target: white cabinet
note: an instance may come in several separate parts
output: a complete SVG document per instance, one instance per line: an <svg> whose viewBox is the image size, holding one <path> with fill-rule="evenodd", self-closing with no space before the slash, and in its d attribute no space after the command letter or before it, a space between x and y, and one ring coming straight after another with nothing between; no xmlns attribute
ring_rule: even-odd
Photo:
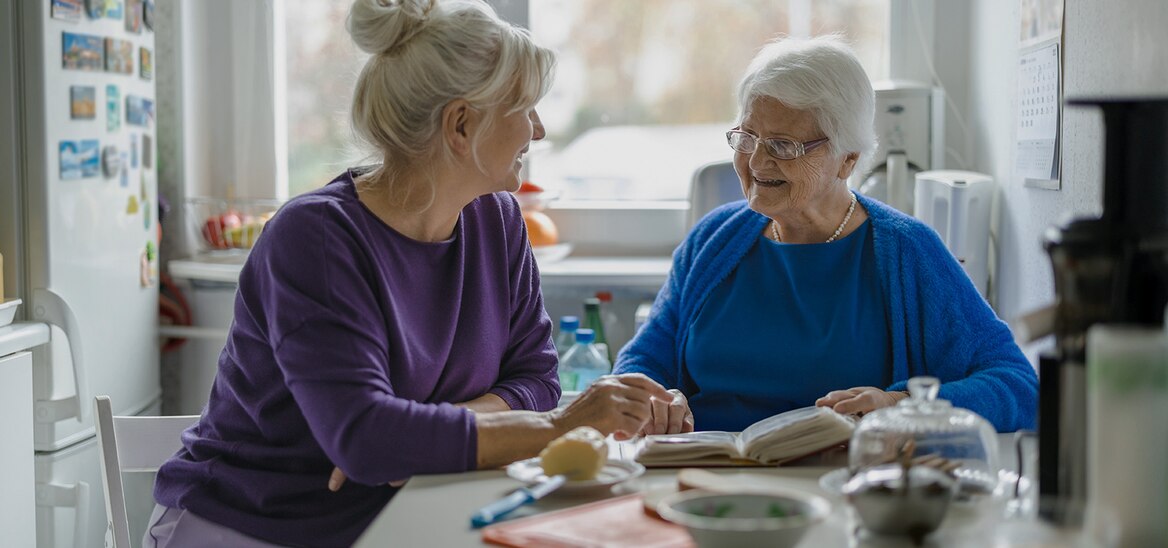
<svg viewBox="0 0 1168 548"><path fill-rule="evenodd" d="M0 357L0 430L4 437L4 442L0 444L0 469L4 475L4 494L0 499L0 528L5 546L36 546L35 512L33 426L32 353L22 351Z"/></svg>

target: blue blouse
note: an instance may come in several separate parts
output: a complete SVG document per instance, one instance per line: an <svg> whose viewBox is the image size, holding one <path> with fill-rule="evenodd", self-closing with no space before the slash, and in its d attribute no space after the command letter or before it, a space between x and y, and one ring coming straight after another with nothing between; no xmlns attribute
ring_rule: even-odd
<svg viewBox="0 0 1168 548"><path fill-rule="evenodd" d="M891 352L887 336L886 303L877 278L872 233L869 222L864 222L856 231L839 240L826 244L796 245L774 242L760 235L759 242L750 249L737 268L713 290L693 322L684 352L684 369L697 389L689 398L696 429L738 431L759 420L781 412L810 405L830 391L858 386L886 387L892 380Z"/></svg>

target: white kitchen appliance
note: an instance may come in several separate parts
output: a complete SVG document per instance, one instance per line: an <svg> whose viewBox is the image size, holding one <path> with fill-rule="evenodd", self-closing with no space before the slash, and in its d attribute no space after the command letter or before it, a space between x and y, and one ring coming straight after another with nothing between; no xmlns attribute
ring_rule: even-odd
<svg viewBox="0 0 1168 548"><path fill-rule="evenodd" d="M23 319L50 325L50 343L33 353L33 445L26 449L35 453L36 546L103 546L106 526L91 408L94 394L108 394L117 405L115 415L155 413L160 395L157 266L157 201L155 159L153 2L127 0L114 3L50 0L22 0L0 4L0 40L6 59L0 63L0 172L0 245L10 296L24 299Z"/></svg>
<svg viewBox="0 0 1168 548"><path fill-rule="evenodd" d="M869 174L855 174L857 184L851 185L863 194L884 202L904 212L912 214L914 197L913 190L914 174L920 171L942 169L944 152L943 139L944 132L943 119L944 91L923 83L899 80L874 82L875 100L875 127L877 138L877 147Z"/></svg>
<svg viewBox="0 0 1168 548"><path fill-rule="evenodd" d="M917 217L935 230L962 266L983 297L987 296L989 274L990 226L994 188L993 180L989 175L973 172L949 170L935 170L916 173L914 209Z"/></svg>

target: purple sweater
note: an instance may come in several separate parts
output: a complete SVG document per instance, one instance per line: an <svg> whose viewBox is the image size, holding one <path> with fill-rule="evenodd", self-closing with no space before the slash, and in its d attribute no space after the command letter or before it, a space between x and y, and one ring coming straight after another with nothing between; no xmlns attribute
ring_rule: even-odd
<svg viewBox="0 0 1168 548"><path fill-rule="evenodd" d="M182 435L183 448L160 468L154 497L161 505L185 509L214 522L270 542L308 546L350 546L397 490L384 483L421 474L460 472L476 468L477 437L473 413L454 405L492 392L514 409L543 410L554 408L559 396L551 322L543 307L538 275L518 206L507 192L482 196L463 209L451 240L435 243L413 241L384 224L358 200L350 171L325 187L292 199L269 221L241 271L232 324L208 404L199 422ZM337 494L327 490L327 478L335 463L350 479Z"/></svg>

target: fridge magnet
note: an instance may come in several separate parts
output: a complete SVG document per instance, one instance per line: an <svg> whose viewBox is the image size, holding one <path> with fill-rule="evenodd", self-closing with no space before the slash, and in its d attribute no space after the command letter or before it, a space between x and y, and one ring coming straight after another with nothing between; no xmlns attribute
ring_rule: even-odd
<svg viewBox="0 0 1168 548"><path fill-rule="evenodd" d="M152 51L146 48L143 47L139 48L140 56L139 60L140 72L140 77L143 79L148 81L152 79L153 64L152 63Z"/></svg>
<svg viewBox="0 0 1168 548"><path fill-rule="evenodd" d="M74 21L79 21L82 10L82 0L52 0L50 16L55 19Z"/></svg>
<svg viewBox="0 0 1168 548"><path fill-rule="evenodd" d="M105 0L105 17L112 19L121 19L123 15L122 8L122 0Z"/></svg>
<svg viewBox="0 0 1168 548"><path fill-rule="evenodd" d="M81 141L60 141L59 146L59 159L60 179L65 180L94 177L98 174L99 140L83 140Z"/></svg>
<svg viewBox="0 0 1168 548"><path fill-rule="evenodd" d="M90 86L70 86L70 113L72 119L94 119L96 110L95 103L95 97L96 91L94 87Z"/></svg>
<svg viewBox="0 0 1168 548"><path fill-rule="evenodd" d="M85 0L85 5L86 11L89 17L95 19L102 18L105 14L106 5L106 0Z"/></svg>
<svg viewBox="0 0 1168 548"><path fill-rule="evenodd" d="M139 96L126 95L126 118L127 124L145 127L148 127L153 118L153 101Z"/></svg>
<svg viewBox="0 0 1168 548"><path fill-rule="evenodd" d="M112 38L105 38L105 71L126 74L133 74L133 43L127 40L120 40Z"/></svg>
<svg viewBox="0 0 1168 548"><path fill-rule="evenodd" d="M141 201L142 206L144 230L149 230L151 226L151 214L152 208L149 200L143 198Z"/></svg>
<svg viewBox="0 0 1168 548"><path fill-rule="evenodd" d="M141 32L142 18L142 0L125 0L125 31L137 34Z"/></svg>
<svg viewBox="0 0 1168 548"><path fill-rule="evenodd" d="M102 172L105 178L111 179L118 175L121 170L121 164L119 152L116 145L108 145L103 148L101 156Z"/></svg>
<svg viewBox="0 0 1168 548"><path fill-rule="evenodd" d="M107 131L111 132L116 131L120 128L120 110L119 91L116 85L106 85L107 105Z"/></svg>
<svg viewBox="0 0 1168 548"><path fill-rule="evenodd" d="M147 30L153 31L154 13L154 0L145 0L143 7L143 24Z"/></svg>
<svg viewBox="0 0 1168 548"><path fill-rule="evenodd" d="M126 210L126 215L133 215L138 213L139 209L139 204L138 199L136 195L131 194L128 199Z"/></svg>
<svg viewBox="0 0 1168 548"><path fill-rule="evenodd" d="M148 169L152 168L152 139L150 135L144 134L142 137L142 164L143 168Z"/></svg>
<svg viewBox="0 0 1168 548"><path fill-rule="evenodd" d="M157 255L153 248L153 242L148 242L147 246L140 255L139 264L140 262L140 283L143 288L153 287L158 277Z"/></svg>
<svg viewBox="0 0 1168 548"><path fill-rule="evenodd" d="M130 167L134 168L138 167L138 161L139 156L138 145L138 138L137 134L131 134L130 157L131 155Z"/></svg>
<svg viewBox="0 0 1168 548"><path fill-rule="evenodd" d="M140 254L139 263L139 279L141 287L145 288L150 286L150 276L149 259L145 250Z"/></svg>
<svg viewBox="0 0 1168 548"><path fill-rule="evenodd" d="M120 170L119 186L123 188L128 188L129 184L129 171L126 165L127 162L126 153L122 151L119 155Z"/></svg>
<svg viewBox="0 0 1168 548"><path fill-rule="evenodd" d="M103 67L104 53L101 37L95 36L62 32L62 60L64 69L95 71L101 71Z"/></svg>
<svg viewBox="0 0 1168 548"><path fill-rule="evenodd" d="M140 176L139 181L140 184L139 189L139 199L143 204L147 203L147 198L146 179L145 174L140 172Z"/></svg>

